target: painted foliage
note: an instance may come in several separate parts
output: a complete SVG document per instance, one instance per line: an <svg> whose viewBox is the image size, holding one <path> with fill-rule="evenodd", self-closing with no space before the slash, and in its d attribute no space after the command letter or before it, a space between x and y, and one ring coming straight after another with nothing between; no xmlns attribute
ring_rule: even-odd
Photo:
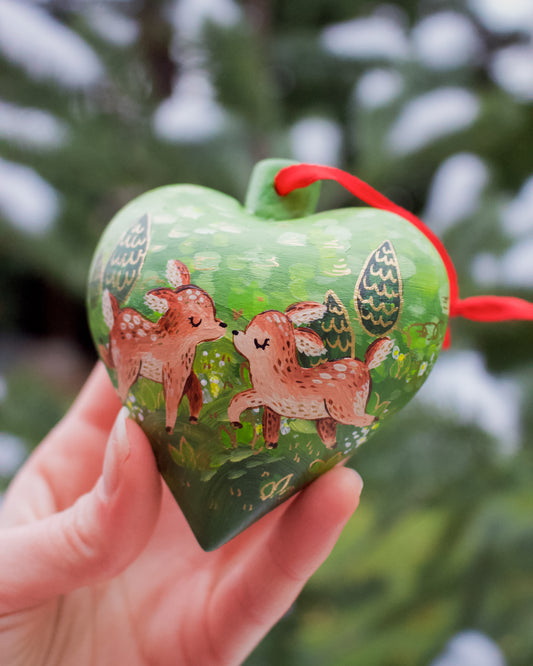
<svg viewBox="0 0 533 666"><path fill-rule="evenodd" d="M121 211L105 233L93 261L88 298L90 322L96 346L123 401L150 439L162 475L183 510L201 544L208 549L220 544L350 454L411 398L424 381L442 345L446 324L447 278L434 249L410 225L389 214L369 209L345 209L288 220L262 220L227 196L196 186L172 186L144 194Z"/></svg>

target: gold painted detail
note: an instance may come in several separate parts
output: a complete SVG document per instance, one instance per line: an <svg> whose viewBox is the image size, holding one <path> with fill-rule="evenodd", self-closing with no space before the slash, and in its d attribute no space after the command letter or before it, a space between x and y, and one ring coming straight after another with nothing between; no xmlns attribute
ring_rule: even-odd
<svg viewBox="0 0 533 666"><path fill-rule="evenodd" d="M290 483L294 475L295 474L291 473L277 481L270 481L263 485L260 490L260 497L262 501L265 501L276 497L280 497L287 492Z"/></svg>
<svg viewBox="0 0 533 666"><path fill-rule="evenodd" d="M103 289L107 289L122 303L126 301L133 287L141 272L148 249L150 234L150 218L146 213L131 227L124 232L109 259L103 273Z"/></svg>

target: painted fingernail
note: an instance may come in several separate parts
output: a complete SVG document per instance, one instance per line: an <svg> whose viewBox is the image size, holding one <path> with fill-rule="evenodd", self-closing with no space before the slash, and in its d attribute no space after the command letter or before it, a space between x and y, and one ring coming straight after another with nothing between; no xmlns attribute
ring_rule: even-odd
<svg viewBox="0 0 533 666"><path fill-rule="evenodd" d="M118 490L123 472L123 466L130 454L130 447L127 434L126 423L126 419L129 414L127 408L123 407L118 414L110 434L104 458L103 473L103 481L104 491L107 497L111 497Z"/></svg>

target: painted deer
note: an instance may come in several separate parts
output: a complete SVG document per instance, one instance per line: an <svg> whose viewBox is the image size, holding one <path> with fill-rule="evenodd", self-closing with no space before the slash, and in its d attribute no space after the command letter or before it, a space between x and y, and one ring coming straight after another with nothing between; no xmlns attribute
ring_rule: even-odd
<svg viewBox="0 0 533 666"><path fill-rule="evenodd" d="M388 338L377 339L367 349L364 361L351 358L327 361L316 367L304 368L297 361L297 350L310 355L326 354L326 350L320 336L308 328L294 328L294 325L305 324L324 315L325 306L317 303L304 302L292 305L284 313L277 311L265 311L255 316L244 331L232 331L236 349L249 360L252 388L235 395L229 405L228 416L234 427L241 427L240 416L245 409L263 407L263 433L267 448L275 448L278 442L281 417L315 420L318 434L328 448L335 448L337 423L359 426L369 426L376 418L365 412L371 389L370 370L379 366L388 355L394 343Z"/></svg>
<svg viewBox="0 0 533 666"><path fill-rule="evenodd" d="M117 370L118 392L122 401L126 400L129 390L139 377L144 377L163 385L165 400L167 433L173 432L179 405L185 394L189 400L190 422L196 423L203 403L200 381L192 369L197 345L202 342L216 340L224 335L227 324L216 318L215 306L210 296L203 290L190 284L190 274L185 265L178 261L169 261L167 265L167 279L174 288L160 288L149 291L145 297L145 303L154 311L164 313L155 324L132 308L120 308L116 298L106 289L103 295L103 313L105 321L110 330L109 345L100 347L100 353L107 366Z"/></svg>

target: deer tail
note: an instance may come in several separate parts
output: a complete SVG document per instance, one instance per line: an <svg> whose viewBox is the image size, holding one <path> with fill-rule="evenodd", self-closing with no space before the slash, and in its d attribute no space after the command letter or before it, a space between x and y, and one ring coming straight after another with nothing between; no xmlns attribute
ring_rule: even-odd
<svg viewBox="0 0 533 666"><path fill-rule="evenodd" d="M109 290L105 289L102 295L102 311L104 320L108 328L111 329L118 314L120 310L117 299Z"/></svg>
<svg viewBox="0 0 533 666"><path fill-rule="evenodd" d="M105 365L109 368L115 368L114 364L110 350L108 345L99 345L98 350L99 354Z"/></svg>
<svg viewBox="0 0 533 666"><path fill-rule="evenodd" d="M367 349L365 355L365 363L369 369L377 368L386 358L390 352L393 346L393 341L386 337L384 338L380 338L371 343Z"/></svg>

